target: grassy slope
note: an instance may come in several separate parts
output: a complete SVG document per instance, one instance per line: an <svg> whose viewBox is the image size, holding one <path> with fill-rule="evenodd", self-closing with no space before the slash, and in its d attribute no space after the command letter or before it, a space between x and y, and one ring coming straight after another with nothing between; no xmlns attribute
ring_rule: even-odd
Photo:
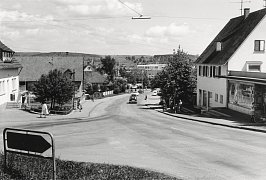
<svg viewBox="0 0 266 180"><path fill-rule="evenodd" d="M171 177L163 174L142 169L125 166L105 164L90 163L67 161L56 159L57 176L57 180L103 180L101 179L108 180L106 179L115 180L137 180L141 179L154 180L178 180L177 178ZM51 160L33 157L24 156L20 155L10 154L8 156L8 167L5 171L2 165L0 171L0 180L33 180L48 179L52 179L52 164ZM3 154L1 154L0 158L0 162L3 166Z"/></svg>

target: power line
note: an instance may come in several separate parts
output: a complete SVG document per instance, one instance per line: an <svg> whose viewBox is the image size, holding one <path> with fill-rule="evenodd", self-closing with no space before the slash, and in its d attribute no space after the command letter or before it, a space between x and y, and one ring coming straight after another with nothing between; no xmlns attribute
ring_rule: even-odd
<svg viewBox="0 0 266 180"><path fill-rule="evenodd" d="M138 12L134 9L130 7L120 0L118 0L118 1L129 9L133 11L139 15L139 16L143 16L144 15Z"/></svg>

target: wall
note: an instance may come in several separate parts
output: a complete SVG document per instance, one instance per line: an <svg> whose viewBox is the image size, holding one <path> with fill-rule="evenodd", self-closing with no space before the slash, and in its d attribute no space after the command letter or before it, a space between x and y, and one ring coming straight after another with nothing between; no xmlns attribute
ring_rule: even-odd
<svg viewBox="0 0 266 180"><path fill-rule="evenodd" d="M0 79L0 105L2 105L6 103L7 102L11 101L10 96L10 94L16 95L14 101L18 101L17 100L19 89L19 76L11 76L13 77L5 78Z"/></svg>
<svg viewBox="0 0 266 180"><path fill-rule="evenodd" d="M235 53L229 60L228 65L228 70L239 71L246 71L247 67L246 62L249 61L260 61L262 62L261 67L261 72L266 72L266 55L265 51L263 52L255 52L254 49L254 41L257 40L266 40L266 33L265 35L266 29L266 19L264 16L264 18L242 44Z"/></svg>
<svg viewBox="0 0 266 180"><path fill-rule="evenodd" d="M18 74L18 69L17 68L15 69L1 69L0 72L0 79L3 78L7 78L13 76L17 76Z"/></svg>
<svg viewBox="0 0 266 180"><path fill-rule="evenodd" d="M212 98L210 98L209 108L210 107L227 107L227 80L224 78L205 77L199 76L197 73L197 106L202 106L203 98L202 96L201 105L200 102L200 98L199 89L204 90L208 92L212 92ZM227 73L227 65L223 65L221 69L221 75L226 75ZM224 96L223 97L223 103L220 103L220 95ZM218 94L218 102L215 101L215 94ZM199 65L197 65L197 69L199 69Z"/></svg>

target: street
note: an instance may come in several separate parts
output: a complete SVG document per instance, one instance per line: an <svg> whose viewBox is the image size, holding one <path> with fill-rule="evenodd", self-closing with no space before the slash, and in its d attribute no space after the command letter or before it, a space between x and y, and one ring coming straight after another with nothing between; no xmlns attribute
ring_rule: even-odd
<svg viewBox="0 0 266 180"><path fill-rule="evenodd" d="M144 94L139 95L138 100L138 104L128 104L129 93L127 94L106 99L92 110L89 117L64 119L60 120L38 121L27 124L21 124L18 128L24 128L51 132L54 135L56 147L56 156L62 159L90 162L94 162L127 165L154 170L185 179L265 179L266 175L266 163L265 159L266 155L265 134L261 133L223 127L190 121L168 116L153 110L149 109L145 106ZM150 92L147 99L151 100L158 101L160 96L151 96Z"/></svg>

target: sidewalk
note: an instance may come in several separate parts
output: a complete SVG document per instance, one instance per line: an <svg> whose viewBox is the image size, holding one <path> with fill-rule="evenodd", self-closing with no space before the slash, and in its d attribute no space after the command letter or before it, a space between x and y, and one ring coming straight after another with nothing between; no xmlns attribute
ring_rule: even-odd
<svg viewBox="0 0 266 180"><path fill-rule="evenodd" d="M241 129L253 131L266 133L266 123L254 123L250 120L250 116L245 114L240 113L229 109L223 108L212 109L201 114L200 113L195 111L195 109L183 108L183 110L181 113L177 113L163 112L161 105L157 104L159 103L158 98L156 101L154 97L150 96L146 102L145 101L145 105L148 107L146 108L154 109L159 112L162 113L175 117L184 119L185 120L195 121L198 122L205 123L227 127Z"/></svg>
<svg viewBox="0 0 266 180"><path fill-rule="evenodd" d="M85 100L85 101L81 103L83 107L82 111L77 110L73 110L70 114L65 115L61 115L51 114L41 119L40 114L36 113L30 113L21 109L8 109L0 111L0 128L2 128L16 126L31 123L38 121L41 122L49 122L49 120L62 120L72 118L86 118L91 117L92 112L99 104L103 103L104 99L105 98L101 99L98 99L93 102L94 101L89 100Z"/></svg>

